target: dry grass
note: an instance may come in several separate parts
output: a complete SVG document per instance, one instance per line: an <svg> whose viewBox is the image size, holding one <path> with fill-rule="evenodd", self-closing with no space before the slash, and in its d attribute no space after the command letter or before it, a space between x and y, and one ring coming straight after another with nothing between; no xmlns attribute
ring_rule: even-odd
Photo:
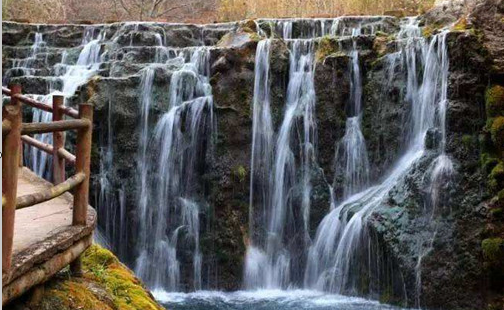
<svg viewBox="0 0 504 310"><path fill-rule="evenodd" d="M220 20L235 20L248 18L267 17L332 17L346 15L372 15L383 14L392 11L401 11L408 15L414 15L423 12L432 6L434 0L257 0L253 1L233 0L221 0L218 10Z"/></svg>
<svg viewBox="0 0 504 310"><path fill-rule="evenodd" d="M273 0L131 0L3 0L2 15L4 20L25 20L44 23L57 21L64 22L88 21L93 22L128 21L154 20L159 21L205 23L238 20L261 17L330 17L346 15L382 14L388 11L400 11L410 15L423 11L432 5L433 0Z"/></svg>

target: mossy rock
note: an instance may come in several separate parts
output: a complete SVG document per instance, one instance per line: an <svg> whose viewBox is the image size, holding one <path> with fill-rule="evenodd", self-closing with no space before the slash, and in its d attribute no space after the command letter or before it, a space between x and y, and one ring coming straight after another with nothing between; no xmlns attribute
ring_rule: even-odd
<svg viewBox="0 0 504 310"><path fill-rule="evenodd" d="M71 276L67 268L45 284L42 296L38 300L35 305L30 301L30 306L27 301L21 299L30 297L25 296L14 303L12 309L21 309L62 310L78 309L85 310L135 310L139 309L152 310L160 310L165 309L158 304L150 293L143 286L139 279L109 251L97 245L93 245L82 254L83 274L80 278Z"/></svg>
<svg viewBox="0 0 504 310"><path fill-rule="evenodd" d="M495 192L498 192L504 188L504 162L500 161L499 162L492 170L488 177L489 183L490 188Z"/></svg>
<svg viewBox="0 0 504 310"><path fill-rule="evenodd" d="M464 31L470 28L470 25L469 25L466 17L465 16L461 18L453 25L452 30L455 31Z"/></svg>
<svg viewBox="0 0 504 310"><path fill-rule="evenodd" d="M489 174L492 170L499 162L499 161L497 157L490 153L482 153L480 156L480 163L483 170L486 174Z"/></svg>
<svg viewBox="0 0 504 310"><path fill-rule="evenodd" d="M487 238L482 241L482 248L484 259L488 262L493 263L497 263L503 261L504 261L504 240L501 238Z"/></svg>
<svg viewBox="0 0 504 310"><path fill-rule="evenodd" d="M328 56L332 54L335 54L339 49L338 45L337 40L328 36L323 36L318 42L318 44L315 57L316 61L317 62L321 62Z"/></svg>
<svg viewBox="0 0 504 310"><path fill-rule="evenodd" d="M504 116L499 116L493 120L492 124L490 128L491 137L494 144L499 151L504 151Z"/></svg>
<svg viewBox="0 0 504 310"><path fill-rule="evenodd" d="M502 208L495 208L490 210L490 213L493 219L500 219L502 218L504 213Z"/></svg>
<svg viewBox="0 0 504 310"><path fill-rule="evenodd" d="M504 87L499 85L495 85L487 89L485 98L486 100L486 110L488 118L491 118L500 116L504 116Z"/></svg>
<svg viewBox="0 0 504 310"><path fill-rule="evenodd" d="M254 19L249 19L244 21L240 24L240 28L244 29L244 31L250 31L256 33L257 31L257 25Z"/></svg>
<svg viewBox="0 0 504 310"><path fill-rule="evenodd" d="M435 27L431 26L425 26L422 30L422 34L425 38L429 38L433 36L437 30Z"/></svg>
<svg viewBox="0 0 504 310"><path fill-rule="evenodd" d="M233 168L233 174L235 177L239 182L240 183L246 182L247 172L246 168L242 165L238 165Z"/></svg>
<svg viewBox="0 0 504 310"><path fill-rule="evenodd" d="M461 139L461 142L464 147L468 149L470 149L473 147L474 147L476 140L474 136L472 135L463 135Z"/></svg>

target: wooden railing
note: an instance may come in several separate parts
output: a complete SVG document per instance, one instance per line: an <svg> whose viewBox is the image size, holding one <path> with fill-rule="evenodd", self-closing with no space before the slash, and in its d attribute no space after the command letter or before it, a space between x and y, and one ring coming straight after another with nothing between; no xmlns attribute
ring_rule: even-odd
<svg viewBox="0 0 504 310"><path fill-rule="evenodd" d="M2 93L11 97L10 103L3 105L2 126L2 225L2 273L8 272L11 266L13 242L15 210L29 207L53 199L73 189L73 208L72 225L86 225L89 189L91 147L92 137L93 106L88 104L79 104L79 110L63 106L64 100L63 96L53 95L52 106L35 100L22 95L20 85L10 85L9 88L2 87ZM23 166L22 155L22 147L23 143L39 149L44 152L52 155L53 179L54 186L41 192L17 197L18 167ZM22 103L52 113L52 122L46 123L22 123ZM64 130L77 130L76 156L64 149L65 139ZM28 135L42 133L53 133L53 145L44 143ZM75 175L67 179L65 177L65 162L75 166ZM73 273L81 273L81 266L80 257L69 265ZM75 119L63 120L65 115Z"/></svg>

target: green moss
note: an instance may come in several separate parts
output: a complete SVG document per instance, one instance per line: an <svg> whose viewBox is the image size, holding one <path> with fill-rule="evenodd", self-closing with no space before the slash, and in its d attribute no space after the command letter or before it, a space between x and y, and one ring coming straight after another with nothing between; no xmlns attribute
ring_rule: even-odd
<svg viewBox="0 0 504 310"><path fill-rule="evenodd" d="M113 263L117 263L118 259L109 251L96 245L92 245L84 254L82 257L83 267L86 269L91 269L97 266L107 266Z"/></svg>
<svg viewBox="0 0 504 310"><path fill-rule="evenodd" d="M504 150L504 116L499 116L494 119L490 128L491 137L494 144L499 150Z"/></svg>
<svg viewBox="0 0 504 310"><path fill-rule="evenodd" d="M492 217L498 219L496 218L501 218L503 214L503 212L502 208L495 208L490 210L490 213Z"/></svg>
<svg viewBox="0 0 504 310"><path fill-rule="evenodd" d="M498 200L502 203L504 203L504 189L500 190L498 194L497 193Z"/></svg>
<svg viewBox="0 0 504 310"><path fill-rule="evenodd" d="M465 17L463 17L459 19L452 28L452 30L457 31L464 31L468 29L469 28L468 25L467 18Z"/></svg>
<svg viewBox="0 0 504 310"><path fill-rule="evenodd" d="M504 178L504 163L501 161L499 161L499 162L492 170L491 174L490 174L492 177L499 178L499 179Z"/></svg>
<svg viewBox="0 0 504 310"><path fill-rule="evenodd" d="M131 310L141 309L152 310L159 310L163 309L154 299L129 269L123 265L119 261L111 252L96 245L92 246L82 254L83 272L82 277L73 277L66 268L45 284L43 293L36 305L30 303L30 309L51 310L71 310L75 309L88 310L114 310L118 309ZM24 309L23 305L27 301L20 299L17 305Z"/></svg>
<svg viewBox="0 0 504 310"><path fill-rule="evenodd" d="M250 39L257 42L261 40L262 38L258 35L256 31L253 30L253 28L247 27L242 27L241 30L246 33L248 34Z"/></svg>
<svg viewBox="0 0 504 310"><path fill-rule="evenodd" d="M58 309L83 309L112 310L113 306L102 300L103 298L89 290L91 284L86 281L75 281L68 280L62 281L59 284L52 286L44 292L45 295L37 309L49 309L53 310Z"/></svg>
<svg viewBox="0 0 504 310"><path fill-rule="evenodd" d="M483 255L486 261L491 262L498 262L503 259L504 259L504 240L501 238L487 238L489 239L484 239L482 242L482 247Z"/></svg>
<svg viewBox="0 0 504 310"><path fill-rule="evenodd" d="M337 52L339 48L337 42L332 38L328 36L324 36L319 40L317 49L316 54L316 61L319 62L323 61L326 57Z"/></svg>
<svg viewBox="0 0 504 310"><path fill-rule="evenodd" d="M493 154L484 152L480 156L480 163L484 172L487 174L489 174L496 165L498 164L499 160Z"/></svg>
<svg viewBox="0 0 504 310"><path fill-rule="evenodd" d="M467 149L468 149L472 148L475 142L474 136L470 135L463 135L461 139L461 142L463 146Z"/></svg>
<svg viewBox="0 0 504 310"><path fill-rule="evenodd" d="M240 183L242 183L246 180L247 172L244 166L242 165L240 165L233 168L233 175L237 178Z"/></svg>
<svg viewBox="0 0 504 310"><path fill-rule="evenodd" d="M425 26L422 30L422 34L425 38L429 38L435 33L436 29L436 28L433 27L429 25L430 26Z"/></svg>
<svg viewBox="0 0 504 310"><path fill-rule="evenodd" d="M500 116L504 116L504 87L499 85L495 85L487 89L485 97L486 101L486 110L488 118Z"/></svg>
<svg viewBox="0 0 504 310"><path fill-rule="evenodd" d="M93 279L104 285L105 288L113 297L114 304L120 309L161 309L146 290L142 286L139 280L134 276L132 272L119 262L115 256L111 252L96 245L92 245L83 256L83 266L85 271L90 271L84 275Z"/></svg>
<svg viewBox="0 0 504 310"><path fill-rule="evenodd" d="M504 162L500 161L499 162L492 170L488 177L488 184L490 188L491 189L495 192L501 191L504 186Z"/></svg>

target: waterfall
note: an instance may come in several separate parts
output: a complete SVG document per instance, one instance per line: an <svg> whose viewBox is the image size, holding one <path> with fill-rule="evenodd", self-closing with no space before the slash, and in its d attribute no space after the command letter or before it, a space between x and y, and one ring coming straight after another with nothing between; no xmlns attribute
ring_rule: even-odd
<svg viewBox="0 0 504 310"><path fill-rule="evenodd" d="M373 253L372 240L366 225L371 214L384 203L390 192L408 173L413 166L425 154L424 141L428 130L437 126L445 133L445 113L447 101L447 91L448 65L446 41L446 32L435 35L429 43L421 37L417 22L409 20L403 26L398 36L400 42L402 67L405 68L408 82L405 101L411 108L410 132L407 143L407 150L387 175L379 184L351 196L341 203L325 217L318 228L313 245L310 249L304 282L307 287L341 293L358 294L361 278L367 275L372 282L372 267L380 257ZM442 148L441 155L432 163L436 166L432 171L433 185L440 175L446 175L446 171L453 168ZM421 85L417 80L417 65L421 65L423 76ZM421 58L416 56L418 52L423 53ZM417 284L422 282L417 278ZM435 185L431 188L439 188Z"/></svg>
<svg viewBox="0 0 504 310"><path fill-rule="evenodd" d="M351 95L350 100L351 104L348 109L350 117L347 118L346 125L345 134L339 143L337 144L335 156L335 174L333 184L333 188L337 187L338 183L342 184L343 190L342 200L346 199L352 195L362 190L368 185L369 179L369 164L365 140L361 131L362 105L362 81L359 62L359 54L354 36L360 35L361 31L360 27L352 30L353 48L351 55ZM337 31L337 27L333 31Z"/></svg>
<svg viewBox="0 0 504 310"><path fill-rule="evenodd" d="M124 188L117 189L112 186L113 150L112 145L113 141L112 122L112 107L110 101L108 105L107 135L101 145L100 152L101 157L99 175L99 190L95 204L99 214L99 223L100 235L104 245L108 245L122 257L125 253L127 244L126 239L126 209L124 194ZM81 43L82 47L75 64L67 64L68 54L66 50L62 52L60 63L55 65L55 72L62 81L62 85L57 87L53 81L50 86L49 95L35 95L36 100L52 105L52 95L65 95L65 102L77 92L78 87L84 84L96 73L104 59L104 54L100 54L101 48L101 42L105 36L105 32L101 30L95 38L95 27L86 27ZM35 147L27 147L26 165L38 175L50 180L52 179L52 165L51 156ZM22 62L26 67L32 64L37 54L46 46L42 34L37 32L31 50L31 55ZM50 122L53 114L33 108L32 122ZM37 134L33 137L46 144L52 144L52 133Z"/></svg>
<svg viewBox="0 0 504 310"><path fill-rule="evenodd" d="M333 183L333 188L338 184L336 183L342 182L343 188L343 194L342 198L346 199L352 195L364 189L368 183L369 179L369 165L365 141L361 131L360 116L355 116L347 119L346 123L345 134L341 140L337 143L335 158L335 177Z"/></svg>
<svg viewBox="0 0 504 310"><path fill-rule="evenodd" d="M45 152L33 146L28 146L30 147L25 147L26 151L29 155L27 158L26 162L33 172L40 176L49 180L52 179L52 163L51 156ZM31 108L32 112L32 122L52 122L52 113L46 112L36 108ZM34 138L43 143L52 145L52 141L53 141L51 133L46 133L42 134L35 134ZM45 103L52 103L52 96L36 95L35 99Z"/></svg>
<svg viewBox="0 0 504 310"><path fill-rule="evenodd" d="M60 64L56 65L57 69L56 72L61 73L62 87L58 90L51 84L49 95L40 96L36 96L36 99L49 105L52 105L52 95L61 95L65 96L65 101L76 93L78 87L87 82L97 71L101 62L100 51L100 42L104 36L101 32L97 39L92 39L94 30L92 27L85 31L83 39L83 46L75 65L66 65L65 52L62 56ZM38 175L50 180L53 176L51 171L52 163L49 159L50 157L44 152L34 147L29 148L30 159L27 163L30 168ZM50 122L52 119L52 113L33 108L32 122ZM32 55L28 58L35 58L41 47L45 46L42 35L38 32L35 36L35 42L32 48ZM34 137L43 143L52 144L52 134L38 134Z"/></svg>
<svg viewBox="0 0 504 310"><path fill-rule="evenodd" d="M234 157L236 150L228 151L224 164L217 162L215 174L210 168L216 134L215 111L233 110L233 104L217 110L213 101L210 64L215 61L215 81L248 84L251 78L250 41L241 47L224 48L221 37L244 26L238 22L223 26L166 25L161 23L79 26L79 38L33 30L34 40L23 51L25 59L15 60L3 79L21 75L41 75L42 56L49 51L62 59L52 67L55 77L44 77L49 81L50 95L36 98L50 105L53 93L71 97L96 74L103 76L97 99L108 93L117 94L124 89L126 93L97 105L100 162L93 180L99 224L96 240L130 263L138 276L153 290L175 292L207 289L207 275L223 271L224 263L231 262L230 272L215 278L227 280L225 289L236 286L234 254L227 249L241 250L241 236L246 244L242 285L247 289L305 289L355 295L369 294L373 299L386 289L394 260L381 241L382 234L373 229L378 220L373 216L384 210L391 197L415 170L415 186L421 186L423 205L414 224L426 229L407 244L413 258L406 267L416 306L421 306L422 284L422 265L433 249L443 213L446 209L457 166L449 154L446 119L449 68L446 30L424 39L418 18L392 19L382 24L387 17L344 17L338 18L255 20L260 39L255 52L249 196L248 233L244 227L243 187L228 186L215 199L214 193L221 190L212 178L226 173L225 163L242 167L243 156ZM364 90L369 76L383 76L386 83L397 91L397 78L404 78L404 92L398 93L402 107L396 112L390 103L369 110L386 114L387 121L406 111L400 157L381 179L371 178L370 160L388 163L389 149L385 158L376 155L383 141L366 142L363 132L368 116ZM51 156L28 146L24 159L37 174L51 179ZM216 229L213 215L228 214L218 202L229 198L238 203L232 219ZM315 50L328 34L330 43L340 47L330 53L315 71ZM126 139L115 131L120 124L132 124L136 116L139 125L125 149L117 145ZM330 92L321 91L320 125L316 113L315 72L321 72L322 87L336 87ZM324 129L320 154L322 167L334 168L334 179L328 181L317 161L317 125ZM240 106L236 111L240 122L222 122L226 127L243 129L249 120ZM387 38L386 55L370 66L377 54L376 44L384 44L384 40L365 37L374 34L379 39ZM124 170L124 159L136 144L133 173ZM53 114L33 109L33 122L49 122ZM64 43L71 42L77 48L45 48L56 37ZM283 55L272 55L284 43L289 52L287 76ZM396 51L390 54L389 36L396 32ZM52 134L41 134L34 137L45 143L52 144ZM231 93L229 101L250 95L244 85L238 97ZM216 201L216 213L211 210L207 198ZM232 241L221 249L208 243L218 243ZM221 42L215 47L199 46L205 43ZM343 115L339 104L348 97ZM226 187L236 179L223 177ZM437 147L424 143L432 136ZM44 69L56 59L48 57ZM131 91L131 82L138 83L136 91ZM116 31L109 42L107 31ZM349 89L339 89L349 80ZM224 86L218 94L226 97ZM312 227L324 215L318 227ZM383 128L395 128L395 123ZM334 97L334 104L326 103Z"/></svg>
<svg viewBox="0 0 504 310"><path fill-rule="evenodd" d="M63 81L63 86L61 92L67 97L74 95L77 90L77 88L86 82L96 73L99 68L99 66L102 61L100 52L101 48L100 42L104 37L105 33L100 32L97 38L93 39L94 28L90 27L85 32L83 42L83 47L80 53L77 61L75 65L67 65L65 69L65 73L61 78Z"/></svg>
<svg viewBox="0 0 504 310"><path fill-rule="evenodd" d="M150 287L172 291L180 290L180 281L182 276L179 247L191 252L193 289L197 290L201 289L201 272L202 256L199 245L200 220L199 215L204 204L204 198L198 192L199 177L202 172L206 153L211 147L210 142L214 124L212 91L209 82L209 49L201 47L190 50L182 50L178 57L189 60L178 70L173 72L170 85L168 110L160 118L153 131L153 137L149 140L151 133L148 127L153 94L153 84L155 72L151 67L145 69L142 81L142 118L140 130L140 147L138 168L139 172L139 215L140 221L138 246L139 254L136 263L135 271ZM185 241L182 245L179 241L180 237Z"/></svg>
<svg viewBox="0 0 504 310"><path fill-rule="evenodd" d="M251 172L251 188L250 218L256 216L254 210L258 209L262 211L259 221L251 219L251 231L252 239L247 250L245 261L245 287L250 288L286 288L291 285L295 277L291 271L300 268L303 253L310 240L309 233L309 221L311 182L311 171L314 163L316 132L315 114L314 61L313 40L292 39L292 21L283 21L281 25L283 38L288 42L290 50L289 83L288 82L286 104L283 120L276 136L276 141L273 153L273 133L269 103L269 58L270 40L264 40L259 43L256 53L253 132ZM292 236L297 236L299 244L291 241ZM296 191L300 191L300 197L296 197ZM301 131L300 137L296 136L297 131ZM295 153L299 148L299 158Z"/></svg>
<svg viewBox="0 0 504 310"><path fill-rule="evenodd" d="M119 189L114 184L116 178L114 168L114 154L113 147L114 143L113 120L113 107L109 99L107 108L106 131L104 129L100 130L100 161L98 177L99 191L96 196L95 204L98 212L98 230L101 236L98 242L105 245L119 255L121 258L126 256L127 250L127 239L128 223L126 219L126 212L125 189L124 183Z"/></svg>
<svg viewBox="0 0 504 310"><path fill-rule="evenodd" d="M2 83L6 86L10 79L14 75L30 75L35 73L34 66L37 58L37 54L45 50L46 44L41 33L37 31L34 36L34 42L31 47L29 56L24 59L16 60L11 69L7 70ZM52 163L49 159L49 155L37 148L29 146L27 150L26 162L37 175L50 179L52 175ZM50 122L52 119L52 114L32 107L32 122ZM44 143L52 144L52 134L36 134L35 138ZM37 97L34 99L47 103L53 97L47 96L35 96Z"/></svg>
<svg viewBox="0 0 504 310"><path fill-rule="evenodd" d="M38 54L46 50L46 43L43 38L43 34L39 32L38 26L37 31L34 36L34 42L30 49L30 55L23 59L16 59L10 69L6 70L5 74L2 80L3 85L7 85L13 76L23 75L32 75L36 72L34 68L35 63L37 59L37 54Z"/></svg>
<svg viewBox="0 0 504 310"><path fill-rule="evenodd" d="M253 130L251 161L250 192L249 221L249 228L251 232L251 241L252 245L264 244L265 240L261 240L262 236L256 236L256 227L265 227L266 223L266 215L270 207L271 198L272 178L271 176L273 144L273 128L270 107L270 86L269 73L271 40L261 40L258 44L255 59L255 71L253 105ZM255 272L252 272L250 276L246 276L247 281L254 281L254 283L247 283L246 287L254 287L258 284L252 279ZM253 268L245 267L246 274ZM259 217L255 213L256 208L260 210ZM251 260L246 260L246 263L252 263ZM251 251L259 251L251 247Z"/></svg>

